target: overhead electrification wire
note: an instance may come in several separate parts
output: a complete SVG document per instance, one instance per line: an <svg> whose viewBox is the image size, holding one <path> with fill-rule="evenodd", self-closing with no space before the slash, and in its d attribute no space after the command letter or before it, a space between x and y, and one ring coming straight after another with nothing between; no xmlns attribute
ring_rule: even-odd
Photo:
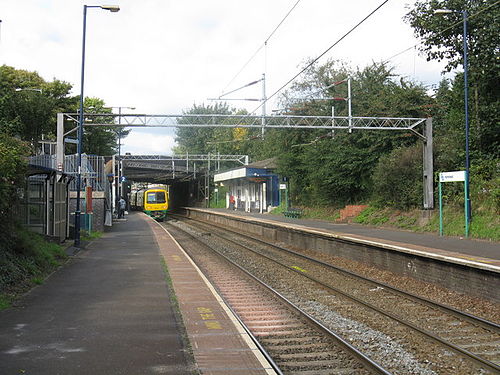
<svg viewBox="0 0 500 375"><path fill-rule="evenodd" d="M290 10L287 13L266 39L262 45L258 47L258 48L254 53L246 62L242 67L223 89L224 92L233 82L247 66L260 51L266 46L268 42L278 29L288 17L290 14L295 8L299 3L302 0L297 0Z"/></svg>
<svg viewBox="0 0 500 375"><path fill-rule="evenodd" d="M250 113L250 115L254 113L278 93L286 87L292 82L299 76L313 65L327 53L349 35L374 14L383 6L390 0L385 0L353 27L335 42L304 68L289 80L271 95L256 108Z"/></svg>
<svg viewBox="0 0 500 375"><path fill-rule="evenodd" d="M262 79L258 80L257 80L244 85L238 88L223 94L219 96L219 99L223 97L224 96L228 95L232 93L242 89L253 85L258 83L262 81Z"/></svg>

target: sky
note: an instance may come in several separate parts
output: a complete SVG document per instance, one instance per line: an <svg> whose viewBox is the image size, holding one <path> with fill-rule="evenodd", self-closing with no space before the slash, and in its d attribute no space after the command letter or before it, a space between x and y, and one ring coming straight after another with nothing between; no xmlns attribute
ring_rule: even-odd
<svg viewBox="0 0 500 375"><path fill-rule="evenodd" d="M98 8L87 9L87 23L84 96L102 98L107 106L135 107L135 111L122 108L122 113L155 114L179 114L197 104L213 104L209 99L259 79L266 73L266 92L269 97L298 72L305 61L318 56L379 5L383 0L354 0L346 1L324 0L242 0L107 0L103 3L74 0L0 0L0 63L39 73L46 81L57 79L72 83L74 96L80 93L83 5L120 5L121 11L114 13ZM362 68L376 61L383 61L417 44L411 28L402 20L413 0L389 0L385 5L320 60L320 64L329 58L344 60L354 67ZM175 142L174 129L135 129L122 142L122 151L134 154L170 154ZM414 48L389 61L397 74L430 86L439 82L444 63L429 62ZM239 71L296 3L297 5L269 40L266 48L262 48L238 76ZM237 93L233 97L258 98L262 97L262 86L255 85ZM230 101L231 106L254 110L259 103ZM276 104L272 99L266 106L269 115Z"/></svg>

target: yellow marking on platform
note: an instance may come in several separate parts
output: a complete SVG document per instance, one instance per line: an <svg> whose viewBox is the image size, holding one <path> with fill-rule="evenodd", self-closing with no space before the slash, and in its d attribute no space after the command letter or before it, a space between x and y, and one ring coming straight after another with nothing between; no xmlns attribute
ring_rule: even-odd
<svg viewBox="0 0 500 375"><path fill-rule="evenodd" d="M458 258L462 259L469 260L482 263L487 263L491 264L496 262L494 261L489 261L473 257L461 256L455 256Z"/></svg>
<svg viewBox="0 0 500 375"><path fill-rule="evenodd" d="M215 315L210 308L200 307L198 307L197 310L199 313L202 320L205 320L205 326L209 329L222 329L222 327L220 323L216 320L213 319L215 319Z"/></svg>
<svg viewBox="0 0 500 375"><path fill-rule="evenodd" d="M307 271L297 266L294 266L290 267L301 272L306 273Z"/></svg>
<svg viewBox="0 0 500 375"><path fill-rule="evenodd" d="M201 318L204 320L213 320L215 319L215 315L212 313L209 313L205 314L200 314Z"/></svg>
<svg viewBox="0 0 500 375"><path fill-rule="evenodd" d="M208 329L222 329L222 327L218 321L205 321L205 324Z"/></svg>
<svg viewBox="0 0 500 375"><path fill-rule="evenodd" d="M174 255L172 256L173 260L178 262L182 260L181 257L177 255Z"/></svg>

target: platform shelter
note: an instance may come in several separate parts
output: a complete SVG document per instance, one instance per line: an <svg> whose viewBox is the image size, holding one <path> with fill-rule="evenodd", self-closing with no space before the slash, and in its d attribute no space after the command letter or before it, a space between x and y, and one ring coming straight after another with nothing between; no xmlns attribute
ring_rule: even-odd
<svg viewBox="0 0 500 375"><path fill-rule="evenodd" d="M275 159L267 159L219 173L214 175L214 181L216 185L227 187L226 200L226 208L249 212L269 212L271 208L279 205L279 177L274 171L276 167Z"/></svg>
<svg viewBox="0 0 500 375"><path fill-rule="evenodd" d="M21 204L19 213L22 220L23 225L33 231L37 232L58 242L63 242L69 235L69 185L73 178L69 175L50 168L37 165L29 164L25 188L19 190L18 194L20 198Z"/></svg>

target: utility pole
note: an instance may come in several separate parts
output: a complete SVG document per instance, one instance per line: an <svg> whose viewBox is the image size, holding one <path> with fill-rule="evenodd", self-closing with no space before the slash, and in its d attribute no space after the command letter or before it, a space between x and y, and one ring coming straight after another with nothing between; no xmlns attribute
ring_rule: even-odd
<svg viewBox="0 0 500 375"><path fill-rule="evenodd" d="M265 123L266 109L266 105L267 99L266 95L265 74L264 72L262 75L262 120L261 125L262 123L261 135L264 139L266 121Z"/></svg>

